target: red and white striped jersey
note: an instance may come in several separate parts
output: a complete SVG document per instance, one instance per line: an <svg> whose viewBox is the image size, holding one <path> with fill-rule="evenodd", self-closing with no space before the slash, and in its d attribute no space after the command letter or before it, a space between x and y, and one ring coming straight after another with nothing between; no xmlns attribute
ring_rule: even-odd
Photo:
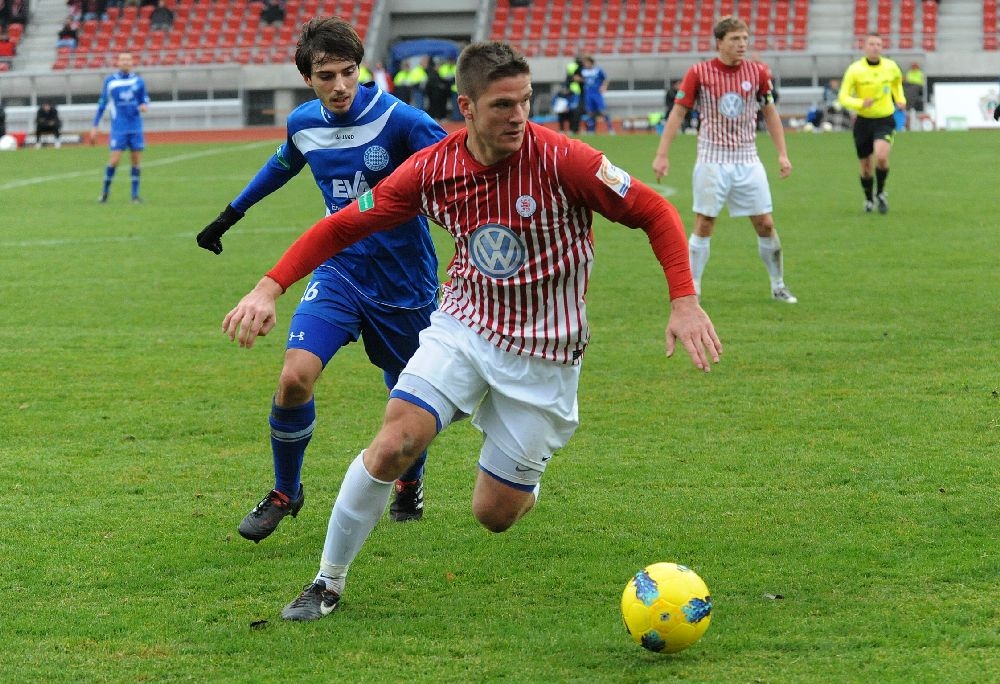
<svg viewBox="0 0 1000 684"><path fill-rule="evenodd" d="M683 225L671 204L607 160L603 154L584 143L534 124L528 124L521 150L489 168L478 163L467 150L467 130L459 131L413 155L386 179L352 205L320 221L294 244L268 275L285 287L309 273L321 260L366 235L421 213L451 233L456 249L442 292L441 308L503 350L571 364L579 362L590 336L584 302L593 259L592 210L625 225L646 230L669 281L672 298L693 293Z"/></svg>
<svg viewBox="0 0 1000 684"><path fill-rule="evenodd" d="M773 85L769 69L765 63L746 60L734 66L727 66L717 58L693 65L685 74L675 102L690 109L697 109L699 114L698 161L704 162L745 164L759 161L755 140L756 136L757 114L762 105L773 102Z"/></svg>

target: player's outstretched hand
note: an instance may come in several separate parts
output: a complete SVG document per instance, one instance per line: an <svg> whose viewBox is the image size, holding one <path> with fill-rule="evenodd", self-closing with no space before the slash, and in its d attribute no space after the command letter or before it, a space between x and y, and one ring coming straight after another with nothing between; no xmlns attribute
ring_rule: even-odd
<svg viewBox="0 0 1000 684"><path fill-rule="evenodd" d="M256 338L267 334L276 325L276 301L283 291L280 285L266 275L225 317L222 324L222 331L233 341L239 341L240 346L248 349L252 347Z"/></svg>
<svg viewBox="0 0 1000 684"><path fill-rule="evenodd" d="M231 205L227 205L227 207L209 224L197 235L196 240L199 246L216 254L220 254L223 250L221 239L222 235L245 215L235 209Z"/></svg>
<svg viewBox="0 0 1000 684"><path fill-rule="evenodd" d="M667 357L671 357L674 353L676 342L679 341L688 353L695 367L706 372L710 372L709 356L714 364L719 362L722 351L722 345L707 314L700 306L695 295L676 298L671 303L671 313L665 333Z"/></svg>

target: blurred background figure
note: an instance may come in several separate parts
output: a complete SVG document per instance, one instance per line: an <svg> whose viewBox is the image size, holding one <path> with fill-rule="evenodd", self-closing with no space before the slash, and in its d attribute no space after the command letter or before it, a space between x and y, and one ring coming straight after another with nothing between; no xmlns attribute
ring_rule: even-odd
<svg viewBox="0 0 1000 684"><path fill-rule="evenodd" d="M61 142L60 138L62 123L57 108L50 103L45 102L40 105L36 115L36 141L35 145L36 149L40 149L44 142L51 142L57 149L61 147Z"/></svg>

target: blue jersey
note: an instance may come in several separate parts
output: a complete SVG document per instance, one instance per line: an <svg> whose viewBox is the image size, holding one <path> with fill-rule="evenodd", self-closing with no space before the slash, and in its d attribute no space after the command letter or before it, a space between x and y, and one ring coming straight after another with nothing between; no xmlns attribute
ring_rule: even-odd
<svg viewBox="0 0 1000 684"><path fill-rule="evenodd" d="M583 67L579 72L583 78L583 85L584 91L588 94L598 92L607 79L606 73L600 66L593 66L591 67Z"/></svg>
<svg viewBox="0 0 1000 684"><path fill-rule="evenodd" d="M142 132L142 120L140 106L150 103L143 79L135 73L119 71L106 78L100 96L93 126L98 126L106 109L109 113L111 121L110 133L112 138L127 134Z"/></svg>
<svg viewBox="0 0 1000 684"><path fill-rule="evenodd" d="M376 185L415 152L445 137L445 131L423 111L407 104L373 85L359 85L357 97L346 115L336 115L326 109L318 99L302 104L290 114L287 121L287 139L231 205L243 214L253 205L285 184L308 163L325 202L327 214L336 212ZM327 260L320 268L331 269L343 278L362 296L378 304L411 309L425 306L435 300L438 288L437 261L426 219L420 216L391 229L373 234Z"/></svg>

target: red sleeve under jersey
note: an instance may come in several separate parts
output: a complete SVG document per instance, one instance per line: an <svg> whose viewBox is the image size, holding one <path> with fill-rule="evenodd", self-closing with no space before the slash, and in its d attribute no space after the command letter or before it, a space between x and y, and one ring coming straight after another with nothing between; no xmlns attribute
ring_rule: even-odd
<svg viewBox="0 0 1000 684"><path fill-rule="evenodd" d="M348 206L320 220L299 237L266 275L281 285L284 290L309 274L325 261L348 246L378 231L392 228L419 214L420 189L415 156L409 163L399 167L373 189Z"/></svg>
<svg viewBox="0 0 1000 684"><path fill-rule="evenodd" d="M610 162L605 155L581 143L572 151L572 163L566 165L567 186L577 193L578 199L595 211L615 222L646 231L655 255L662 267L668 282L671 299L695 294L689 259L684 225L675 207L653 190Z"/></svg>

